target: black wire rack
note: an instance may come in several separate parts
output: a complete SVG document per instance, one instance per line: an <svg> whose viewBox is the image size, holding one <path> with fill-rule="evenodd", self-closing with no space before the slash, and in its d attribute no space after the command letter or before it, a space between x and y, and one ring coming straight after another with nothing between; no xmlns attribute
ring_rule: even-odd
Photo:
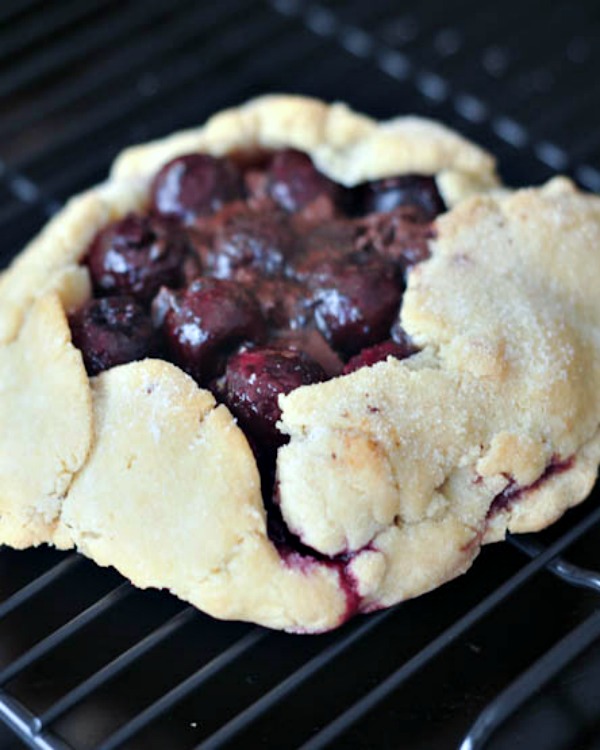
<svg viewBox="0 0 600 750"><path fill-rule="evenodd" d="M0 737L1 748L27 746L47 750L115 750L119 748L356 748L600 748L600 512L596 494L545 533L485 548L470 573L433 593L320 636L290 636L239 623L219 623L161 592L138 592L112 570L100 569L77 555L45 550L0 550L0 716L10 731ZM594 2L507 0L501 4L469 0L393 3L220 0L219 4L179 0L6 1L0 5L0 261L5 265L68 196L104 178L110 161L124 146L201 122L214 111L260 93L285 90L341 99L380 118L411 111L441 119L496 152L505 178L514 184L538 182L561 170L590 190L600 191L600 88L596 73L600 52L600 7Z"/></svg>

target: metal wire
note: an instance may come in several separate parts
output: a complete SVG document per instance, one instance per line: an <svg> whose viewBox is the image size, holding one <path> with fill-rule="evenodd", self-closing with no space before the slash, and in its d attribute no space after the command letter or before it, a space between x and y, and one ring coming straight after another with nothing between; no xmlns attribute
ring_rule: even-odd
<svg viewBox="0 0 600 750"><path fill-rule="evenodd" d="M518 678L484 709L465 737L460 746L460 750L480 750L507 719L521 707L545 685L600 638L600 611L597 611L572 631Z"/></svg>
<svg viewBox="0 0 600 750"><path fill-rule="evenodd" d="M461 635L516 591L534 575L541 570L559 554L600 522L600 507L579 523L556 542L532 560L527 565L441 634L371 691L350 707L302 746L302 750L318 750L325 747L336 738L345 732L419 670L455 641Z"/></svg>
<svg viewBox="0 0 600 750"><path fill-rule="evenodd" d="M197 24L205 21L208 14L205 6L201 12L187 9L181 0L179 9L187 11L183 14L173 14L172 3L169 10L161 3L158 8L136 8L123 23L123 17L115 30L113 22L107 29L112 32L111 43L117 46L108 59L101 59L96 65L87 68L71 82L63 83L59 88L55 86L41 93L27 106L20 106L16 115L9 111L0 124L0 135L6 137L32 126L56 113L60 113L80 100L93 94L103 85L115 84L125 70L129 76L152 58L185 44L187 39L196 33ZM70 65L78 65L89 53L88 41L85 37L80 44L69 44L68 49L70 56L65 62ZM142 27L132 34L132 30L144 23L153 22L162 19L161 35L158 39L144 33ZM127 32L127 44L119 45L120 34ZM167 16L163 20L160 11Z"/></svg>
<svg viewBox="0 0 600 750"><path fill-rule="evenodd" d="M32 18L27 22L7 28L0 36L0 60L14 56L24 48L32 45L43 38L47 38L58 32L65 26L84 19L115 0L89 0L85 3L73 0L48 8L47 12ZM20 78L15 76L16 88L21 83Z"/></svg>
<svg viewBox="0 0 600 750"><path fill-rule="evenodd" d="M75 568L81 563L83 559L75 555L71 555L61 562L36 578L0 604L0 619L5 617L37 594Z"/></svg>
<svg viewBox="0 0 600 750"><path fill-rule="evenodd" d="M564 581L574 586L596 592L600 594L600 574L599 572L582 568L559 558L548 564L548 569ZM520 537L512 535L508 539L509 543L532 558L534 558L546 549L544 545L534 539L527 537Z"/></svg>
<svg viewBox="0 0 600 750"><path fill-rule="evenodd" d="M99 688L117 676L130 666L194 619L197 613L194 608L188 607L160 626L139 642L104 666L76 687L36 718L34 726L38 732L56 720Z"/></svg>
<svg viewBox="0 0 600 750"><path fill-rule="evenodd" d="M393 614L394 610L388 610L371 616L367 621L344 636L315 656L251 705L222 727L209 738L198 745L197 750L214 750L224 746L248 726L270 710L297 688L349 648L374 630Z"/></svg>
<svg viewBox="0 0 600 750"><path fill-rule="evenodd" d="M235 26L228 29L226 34L221 35L212 42L204 45L205 55L199 56L196 49L163 65L155 75L156 84L161 88L175 89L179 87L187 87L194 78L205 69L210 69L227 56L235 53L237 45L250 47L260 41L260 35L268 33L268 27L252 19L243 30ZM12 164L14 168L22 172L41 159L48 160L57 150L71 148L74 140L90 139L96 133L103 131L115 121L124 119L139 106L140 99L144 100L143 96L132 96L131 89L127 88L85 110L69 127L64 127L39 154L33 148L26 158ZM242 0L228 0L215 6L201 26L201 30L206 33L221 19L243 4ZM193 25L197 36L200 42L200 30ZM271 25L275 19L270 19Z"/></svg>
<svg viewBox="0 0 600 750"><path fill-rule="evenodd" d="M257 628L241 638L199 670L160 698L109 737L98 746L97 750L115 750L141 731L145 727L227 666L231 664L247 651L254 647L267 636L267 631Z"/></svg>
<svg viewBox="0 0 600 750"><path fill-rule="evenodd" d="M35 716L17 700L5 692L0 690L0 716L10 727L14 733L28 745L36 750L74 750L71 746L51 733L37 733L34 728Z"/></svg>
<svg viewBox="0 0 600 750"><path fill-rule="evenodd" d="M68 622L52 633L12 662L0 671L0 686L4 686L8 681L13 679L24 670L72 636L103 613L120 602L132 592L132 587L127 583L123 583Z"/></svg>

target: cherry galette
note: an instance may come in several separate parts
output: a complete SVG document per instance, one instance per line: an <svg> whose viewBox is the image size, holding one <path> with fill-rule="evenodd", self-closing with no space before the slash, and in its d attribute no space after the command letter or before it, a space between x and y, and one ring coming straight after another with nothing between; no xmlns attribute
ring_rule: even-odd
<svg viewBox="0 0 600 750"><path fill-rule="evenodd" d="M268 96L216 115L204 127L128 150L118 158L107 182L70 201L0 279L0 541L18 548L44 543L79 551L102 565L112 565L138 586L165 588L216 617L247 620L296 632L318 632L335 627L357 613L371 612L431 590L468 569L484 543L545 527L591 492L600 458L600 202L559 177L541 188L513 191L499 187L490 155L439 124L409 116L380 124L343 106L292 96Z"/></svg>

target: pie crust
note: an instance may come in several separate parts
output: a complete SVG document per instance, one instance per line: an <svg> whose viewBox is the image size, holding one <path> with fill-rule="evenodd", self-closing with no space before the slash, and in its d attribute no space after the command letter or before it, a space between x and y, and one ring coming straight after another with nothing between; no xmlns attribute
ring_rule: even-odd
<svg viewBox="0 0 600 750"><path fill-rule="evenodd" d="M0 278L0 541L18 548L45 543L77 549L101 565L112 565L139 587L165 588L216 617L246 620L295 632L316 632L335 627L356 612L382 608L432 589L468 569L483 543L502 539L506 533L540 530L590 494L600 459L600 199L578 192L568 180L557 177L541 189L499 190L492 157L441 125L410 116L379 124L341 105L284 95L263 97L213 116L203 127L125 151L116 161L107 182L71 200ZM291 438L277 454L278 496L285 523L316 555L282 554L269 539L258 470L249 444L227 409L173 364L151 359L115 367L89 380L79 351L72 346L66 316L91 295L88 271L78 264L94 234L110 221L146 206L150 181L161 166L176 156L196 151L214 154L292 147L308 153L322 172L344 185L405 173L433 174L449 210L436 220L430 259L410 270L400 321L421 351L407 360L389 360L282 396L281 430Z"/></svg>

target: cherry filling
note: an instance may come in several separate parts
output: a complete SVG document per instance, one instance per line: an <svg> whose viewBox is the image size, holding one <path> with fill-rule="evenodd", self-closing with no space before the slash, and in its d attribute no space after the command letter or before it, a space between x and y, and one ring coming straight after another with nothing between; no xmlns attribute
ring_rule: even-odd
<svg viewBox="0 0 600 750"><path fill-rule="evenodd" d="M280 206L290 212L297 212L319 199L325 199L332 208L341 203L343 194L342 188L317 170L310 159L306 154L289 149L275 153L268 170L267 187L270 197Z"/></svg>
<svg viewBox="0 0 600 750"><path fill-rule="evenodd" d="M362 199L362 210L366 213L387 213L399 207L408 205L417 209L422 213L424 220L433 220L437 215L446 209L433 177L412 174L382 179L365 184Z"/></svg>
<svg viewBox="0 0 600 750"><path fill-rule="evenodd" d="M244 430L259 460L273 539L288 556L320 559L318 553L281 539L273 519L277 509L270 499L276 451L286 439L276 426L280 416L279 395L392 357L404 359L417 351L397 322L407 273L412 266L428 257L428 242L433 236L432 221L445 207L432 177L404 174L346 189L319 172L308 156L292 149L270 154L217 158L203 154L185 154L164 165L152 182L148 211L129 215L104 227L92 240L85 257L96 296L70 318L75 346L80 348L91 376L118 364L155 355L176 363L229 407ZM347 560L333 560L343 576Z"/></svg>
<svg viewBox="0 0 600 750"><path fill-rule="evenodd" d="M574 457L563 459L558 456L554 456L540 477L531 484L527 486L520 486L514 479L510 478L508 483L504 490L493 499L487 514L488 520L501 512L510 510L514 504L522 499L530 492L538 488L547 480L553 476L564 472L572 468L575 460Z"/></svg>
<svg viewBox="0 0 600 750"><path fill-rule="evenodd" d="M206 277L200 277L181 290L162 289L155 299L153 305L153 318L158 328L162 331L165 348L169 358L188 372L202 385L206 385L223 367L228 356L242 343L258 343L266 337L266 323L257 300L246 287L237 282Z"/></svg>
<svg viewBox="0 0 600 750"><path fill-rule="evenodd" d="M367 612L376 609L376 605L361 608L361 598L356 580L350 567L353 560L362 553L372 549L370 545L350 553L343 553L333 557L327 556L308 546L295 534L290 531L283 517L277 499L278 493L276 489L273 495L273 499L265 499L265 504L267 511L267 529L269 537L276 547L283 562L288 566L309 574L313 566L324 566L336 572L338 577L338 584L345 597L346 603L346 608L340 619L340 625L359 611Z"/></svg>
<svg viewBox="0 0 600 750"><path fill-rule="evenodd" d="M241 172L231 159L220 159L204 154L189 154L175 159L164 166L155 177L151 189L151 206L159 214L180 219L185 223L192 223L197 217L208 215L219 210L227 203L243 196L244 192Z"/></svg>

